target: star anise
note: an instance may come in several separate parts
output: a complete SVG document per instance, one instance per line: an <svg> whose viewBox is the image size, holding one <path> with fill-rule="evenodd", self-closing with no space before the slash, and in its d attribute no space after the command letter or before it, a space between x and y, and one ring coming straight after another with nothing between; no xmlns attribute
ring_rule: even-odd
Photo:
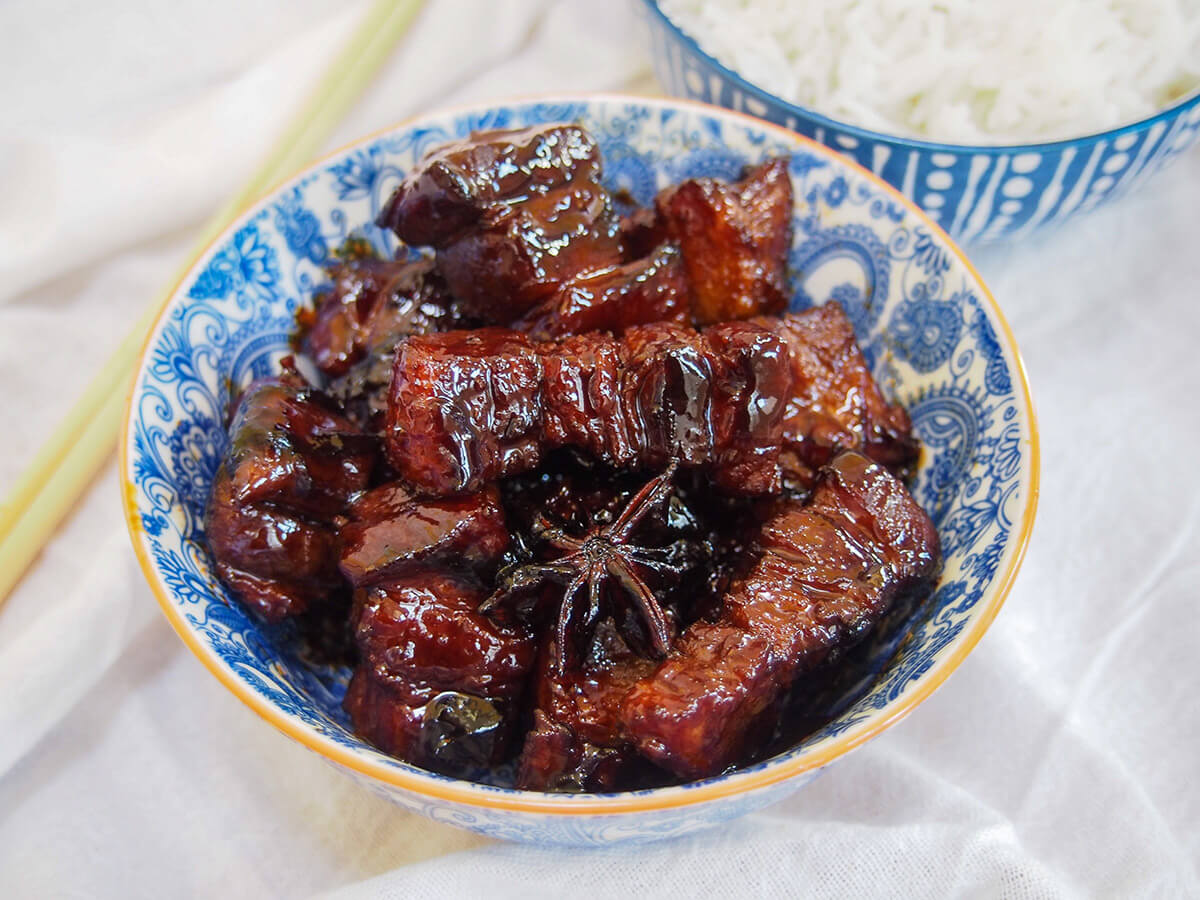
<svg viewBox="0 0 1200 900"><path fill-rule="evenodd" d="M559 607L555 634L559 669L566 669L571 623L577 618L577 597L586 594L586 606L577 624L581 634L590 635L600 617L606 585L611 581L624 590L645 627L653 653L661 657L669 651L671 636L668 619L647 579L648 574L678 578L688 567L686 548L678 541L662 548L633 544L633 534L646 515L669 499L677 463L674 459L663 473L648 481L629 501L621 513L608 524L593 525L583 536L574 536L544 520L535 532L536 538L562 554L548 562L525 562L511 566L498 575L497 588L480 609L488 612L519 594L527 594L549 581L565 585Z"/></svg>

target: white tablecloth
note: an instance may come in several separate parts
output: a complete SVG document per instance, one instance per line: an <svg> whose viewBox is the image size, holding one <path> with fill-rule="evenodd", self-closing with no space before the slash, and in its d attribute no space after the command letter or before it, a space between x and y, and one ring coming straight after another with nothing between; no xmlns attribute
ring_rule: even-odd
<svg viewBox="0 0 1200 900"><path fill-rule="evenodd" d="M0 614L0 896L299 896L333 890L348 896L618 896L653 892L662 896L1200 896L1200 710L1200 528L1200 153L1192 152L1134 197L1024 245L980 250L975 258L1010 319L1027 360L1041 425L1044 468L1040 517L1022 574L993 628L951 681L909 718L782 804L716 832L644 849L572 853L499 844L416 818L369 794L258 719L223 689L170 633L136 567L123 529L112 465ZM201 223L248 174L366 7L342 0L126 0L122 3L10 0L0 14L0 390L6 446L0 457L0 494L6 491L100 363L177 267ZM551 90L655 90L629 9L577 0L440 0L430 4L383 74L330 141L331 147L425 108Z"/></svg>

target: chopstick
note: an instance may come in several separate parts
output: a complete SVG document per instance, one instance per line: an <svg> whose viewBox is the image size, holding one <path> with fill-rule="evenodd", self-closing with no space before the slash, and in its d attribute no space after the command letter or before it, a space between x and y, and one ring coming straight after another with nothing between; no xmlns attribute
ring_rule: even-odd
<svg viewBox="0 0 1200 900"><path fill-rule="evenodd" d="M114 448L130 381L147 335L170 296L170 287L145 311L17 481L10 495L0 505L0 605L7 597L110 456ZM196 245L170 285L174 286L216 236L254 200L309 161L319 151L330 133L368 84L416 17L424 0L377 0L255 174L206 224Z"/></svg>

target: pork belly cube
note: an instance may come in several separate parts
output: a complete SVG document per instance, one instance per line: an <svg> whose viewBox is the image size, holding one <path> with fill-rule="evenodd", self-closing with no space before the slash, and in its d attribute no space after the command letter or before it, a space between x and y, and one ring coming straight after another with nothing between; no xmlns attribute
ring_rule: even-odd
<svg viewBox="0 0 1200 900"><path fill-rule="evenodd" d="M229 448L223 462L230 474L232 501L241 504L270 502L288 510L328 519L342 511L349 496L366 487L377 452L377 442L348 420L324 394L295 382L296 375L286 378L265 378L251 384L241 395L229 428Z"/></svg>
<svg viewBox="0 0 1200 900"><path fill-rule="evenodd" d="M840 305L830 302L799 313L790 313L778 318L763 318L751 320L772 331L787 344L792 374L792 390L783 415L783 461L788 479L803 487L811 487L817 470L843 450L858 450L904 479L915 466L921 450L911 431L911 422L903 406L887 402L869 370L850 323Z"/></svg>
<svg viewBox="0 0 1200 900"><path fill-rule="evenodd" d="M223 466L216 475L206 518L206 535L215 559L218 576L250 611L270 624L319 608L344 592L337 568L337 535L332 526L301 515L291 514L272 504L245 504L234 501L228 470Z"/></svg>
<svg viewBox="0 0 1200 900"><path fill-rule="evenodd" d="M355 423L374 432L382 427L396 346L404 337L461 327L463 314L430 260L385 260L370 256L359 256L339 262L330 269L332 288L319 295L313 321L301 340L301 349L329 380L325 389Z"/></svg>
<svg viewBox="0 0 1200 900"><path fill-rule="evenodd" d="M424 493L435 495L474 491L497 478L534 467L541 458L540 436L542 363L534 345L523 335L504 329L490 328L417 337L402 342L397 352L389 400L386 439L389 460L402 476Z"/></svg>
<svg viewBox="0 0 1200 900"><path fill-rule="evenodd" d="M318 295L312 323L302 337L301 348L323 374L332 378L345 375L389 335L397 335L392 345L402 336L444 330L443 322L452 316L453 302L443 282L434 270L432 260L388 260L370 256L360 256L338 262L329 268L331 287Z"/></svg>
<svg viewBox="0 0 1200 900"><path fill-rule="evenodd" d="M782 312L788 305L787 257L792 241L793 190L786 159L770 159L747 172L743 180L733 183L711 178L691 179L666 189L656 197L654 216L645 211L630 218L624 228L626 243L637 252L645 252L648 246L667 239L680 245L690 287L693 320L700 325Z"/></svg>
<svg viewBox="0 0 1200 900"><path fill-rule="evenodd" d="M437 266L452 291L470 314L490 324L509 325L584 273L605 272L620 263L619 242L610 215L607 195L599 185L572 185L532 199L486 227L471 231L438 251Z"/></svg>
<svg viewBox="0 0 1200 900"><path fill-rule="evenodd" d="M622 390L622 346L616 341L599 333L567 337L555 347L553 352L543 354L543 414L541 439L549 447L575 447L615 467L633 464L640 452L638 438L625 414Z"/></svg>
<svg viewBox="0 0 1200 900"><path fill-rule="evenodd" d="M463 576L428 571L360 589L355 596L352 626L362 660L343 703L357 731L384 751L436 771L457 772L471 765L491 765L503 759L519 710L519 701L535 657L535 641L522 628L495 623L477 610L486 595L479 583Z"/></svg>
<svg viewBox="0 0 1200 900"><path fill-rule="evenodd" d="M538 343L517 332L494 328L417 337L401 342L393 374L386 439L389 459L403 477L432 496L477 489L489 481L535 468L546 452L563 447L587 451L608 465L662 468L673 458L688 466L712 467L718 485L731 493L758 494L779 490L780 423L790 387L789 362L775 333L754 323L732 323L700 333L684 325L662 322L631 327L619 339L596 332Z"/></svg>
<svg viewBox="0 0 1200 900"><path fill-rule="evenodd" d="M457 570L484 570L495 565L509 545L510 537L496 487L491 485L476 493L437 499L416 497L403 483L394 482L379 487L359 496L350 506L347 521L340 530L340 570L353 586L361 587L436 566Z"/></svg>
<svg viewBox="0 0 1200 900"><path fill-rule="evenodd" d="M620 719L621 704L631 687L655 669L657 663L631 651L609 618L599 622L589 649L578 666L559 670L553 640L544 643L534 678L534 726L527 735L518 762L517 786L522 789L546 791L601 791L621 788L643 764Z"/></svg>
<svg viewBox="0 0 1200 900"><path fill-rule="evenodd" d="M750 724L781 697L798 675L832 658L857 643L899 597L932 590L940 560L939 540L932 523L898 479L860 454L847 451L823 470L810 504L786 500L766 522L759 541L760 557L748 574L733 586L717 623L698 622L687 630L668 659L651 675L632 688L622 710L622 722L643 754L681 777L692 779L715 774L737 763L749 749Z"/></svg>
<svg viewBox="0 0 1200 900"><path fill-rule="evenodd" d="M538 196L576 181L597 182L601 171L600 152L592 136L581 127L570 125L547 125L523 129L506 129L475 132L465 139L448 143L429 153L395 190L376 221L379 226L393 230L402 241L413 246L444 247L491 215L495 216L533 196Z"/></svg>
<svg viewBox="0 0 1200 900"><path fill-rule="evenodd" d="M709 418L714 432L715 462L713 469L714 481L721 490L731 495L763 495L779 493L781 486L780 454L785 404L792 391L787 345L773 332L749 322L728 322L706 328L703 335L714 353L714 387Z"/></svg>
<svg viewBox="0 0 1200 900"><path fill-rule="evenodd" d="M541 340L596 331L603 331L619 335L632 326L663 321L686 323L690 317L689 289L685 270L677 246L665 244L643 258L619 266L588 271L564 283L549 299L525 314L513 327Z"/></svg>
<svg viewBox="0 0 1200 900"><path fill-rule="evenodd" d="M337 411L327 398L304 385L291 371L280 377L256 381L242 395L230 425L230 447L215 476L206 512L206 534L219 577L252 612L271 623L333 604L346 593L337 568L338 549L334 521L354 494L366 487L376 456L375 443Z"/></svg>
<svg viewBox="0 0 1200 900"><path fill-rule="evenodd" d="M579 273L610 268L620 262L619 226L608 193L600 183L601 160L593 137L576 125L552 125L526 129L480 132L439 149L424 159L394 192L376 223L391 229L407 244L435 246L439 270L469 313L491 324L508 325Z"/></svg>

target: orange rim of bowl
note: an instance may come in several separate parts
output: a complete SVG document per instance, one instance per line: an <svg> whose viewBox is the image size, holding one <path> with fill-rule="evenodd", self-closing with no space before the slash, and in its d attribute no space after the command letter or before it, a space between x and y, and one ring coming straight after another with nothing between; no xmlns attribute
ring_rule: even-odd
<svg viewBox="0 0 1200 900"><path fill-rule="evenodd" d="M490 106L471 104L415 115L342 145L265 191L209 242L175 284L144 341L124 413L119 454L122 501L128 529L140 567L163 612L182 641L222 684L267 722L311 750L359 774L425 797L492 810L563 815L636 813L687 807L765 788L822 767L885 731L927 699L967 657L996 617L1015 581L1031 536L1039 498L1040 448L1035 411L1025 367L1009 323L977 270L955 242L919 206L868 169L805 136L744 113L695 101L598 92L575 95L535 95L495 102ZM497 106L522 106L537 103L621 103L663 108L688 108L713 118L734 120L747 127L770 132L851 169L894 198L941 238L977 283L1005 337L1019 378L1028 422L1029 480L1025 505L1016 541L1008 544L1004 571L987 587L970 624L949 655L936 664L919 685L884 714L813 749L782 760L700 782L648 791L599 795L567 795L494 788L466 781L455 781L361 757L357 752L317 733L254 691L221 663L212 650L200 642L172 601L150 557L136 502L137 489L129 473L130 422L146 355L180 289L206 260L214 246L223 241L268 198L287 185L309 176L346 151L424 119L448 117Z"/></svg>

